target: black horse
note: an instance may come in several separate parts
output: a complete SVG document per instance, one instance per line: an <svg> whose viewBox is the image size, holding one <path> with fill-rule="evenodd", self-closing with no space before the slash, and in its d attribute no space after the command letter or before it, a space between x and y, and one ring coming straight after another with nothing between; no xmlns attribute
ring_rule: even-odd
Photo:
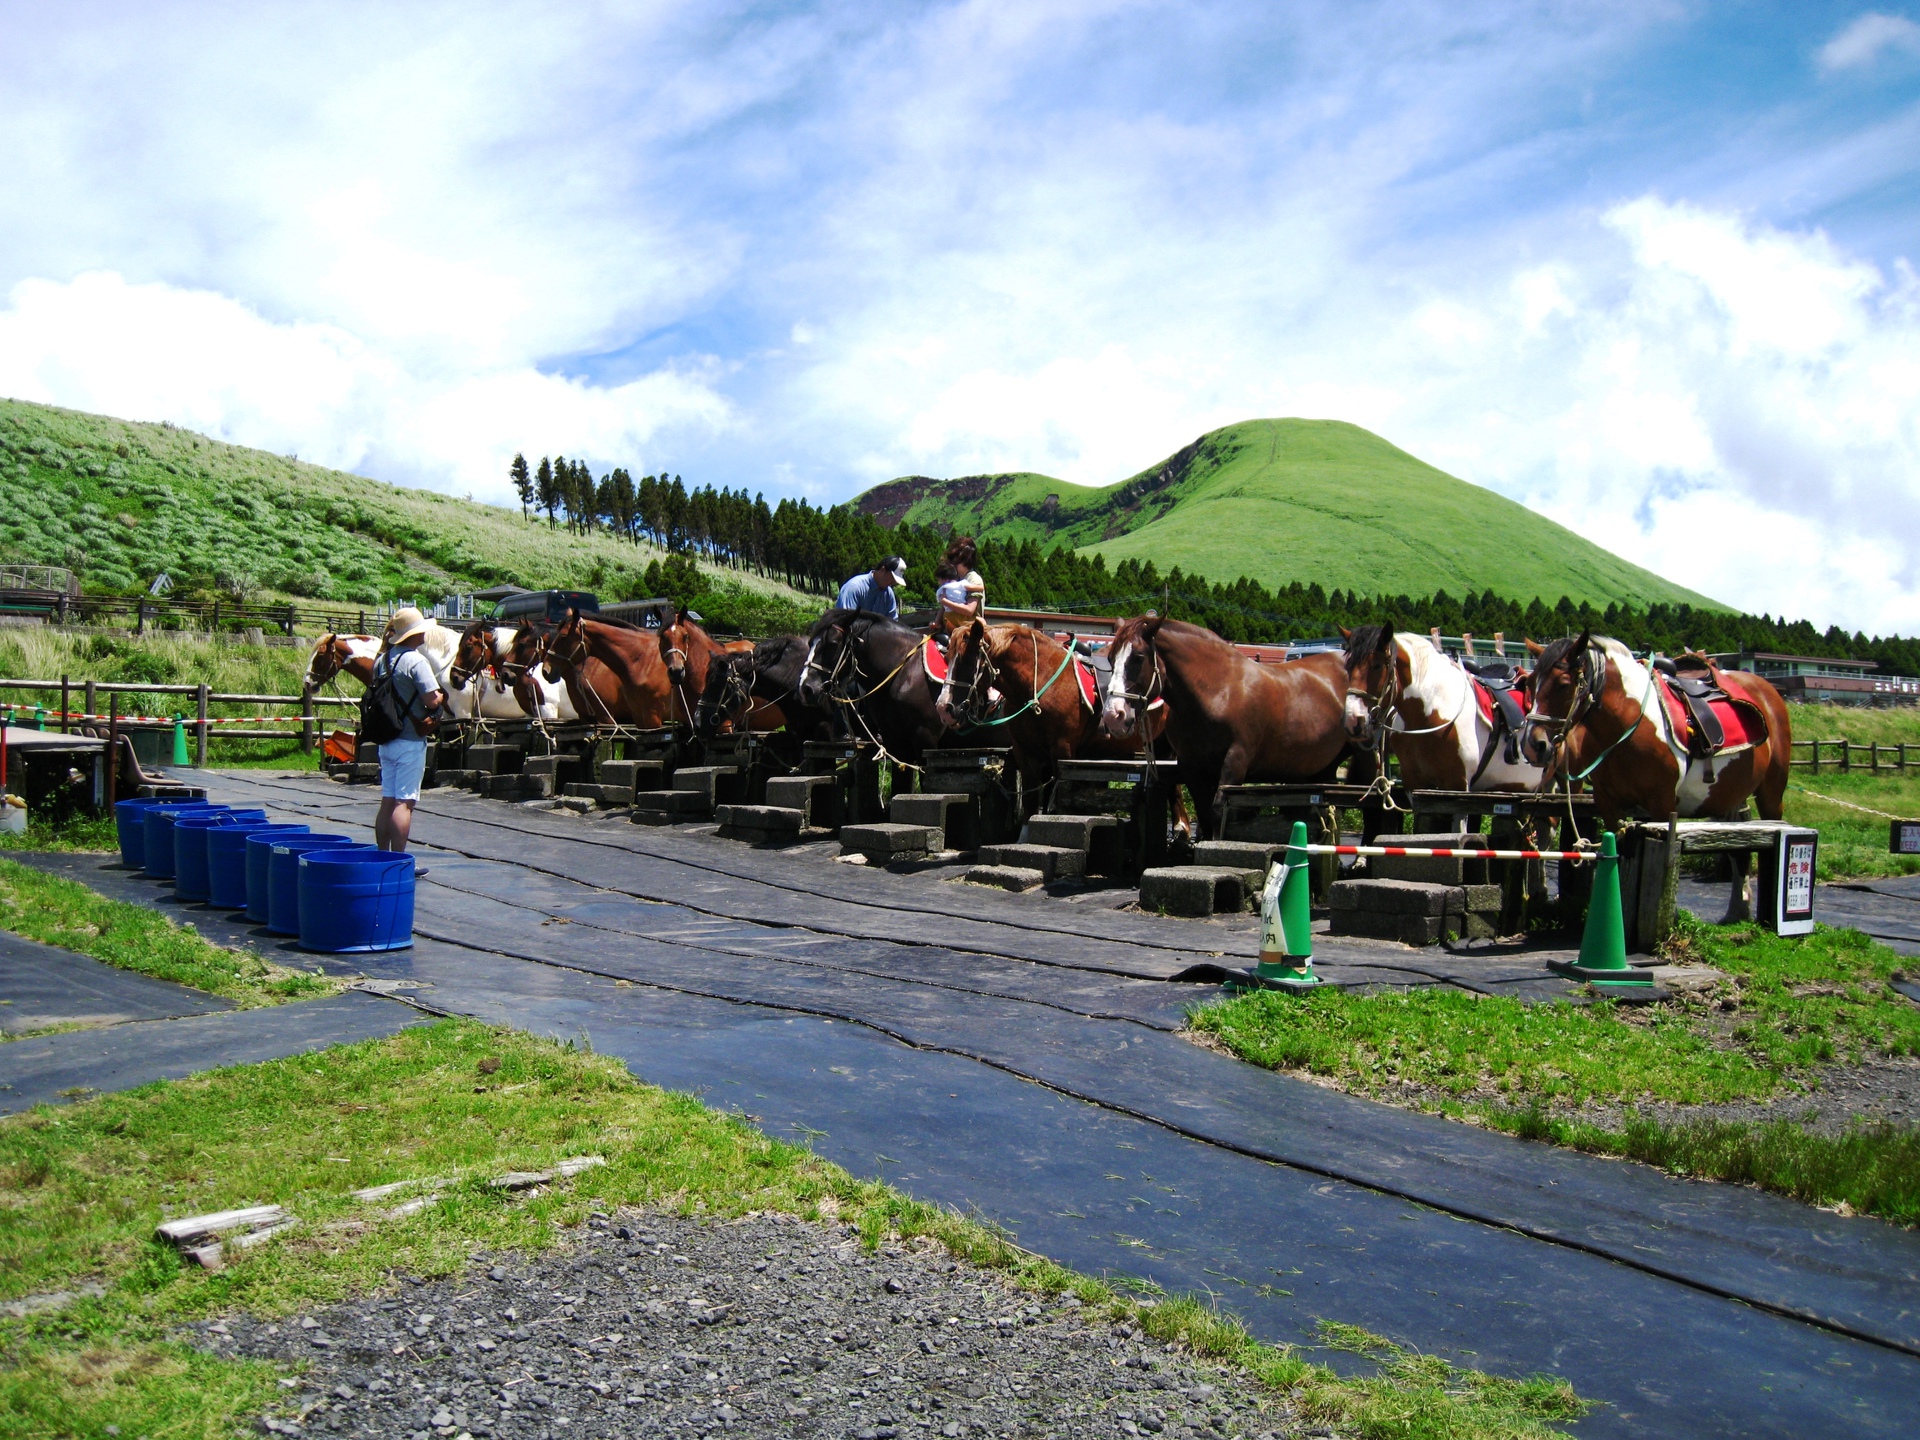
<svg viewBox="0 0 1920 1440"><path fill-rule="evenodd" d="M762 640L750 653L717 656L708 667L706 685L694 709L695 732L704 739L717 735L722 724L731 720L738 729L755 700L778 706L785 718L785 730L798 740L832 740L836 734L833 707L820 708L804 705L796 693L809 649L808 637L789 635Z"/></svg>
<svg viewBox="0 0 1920 1440"><path fill-rule="evenodd" d="M874 741L896 759L916 765L926 749L937 747L946 729L936 707L936 692L927 675L921 650L927 638L919 632L870 612L835 608L813 626L797 693L801 702L813 708L832 708L842 714L848 732L854 739Z"/></svg>

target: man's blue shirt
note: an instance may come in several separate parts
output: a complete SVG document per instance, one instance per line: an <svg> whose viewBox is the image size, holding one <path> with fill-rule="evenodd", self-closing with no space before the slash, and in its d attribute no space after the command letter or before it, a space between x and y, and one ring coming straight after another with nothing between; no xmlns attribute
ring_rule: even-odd
<svg viewBox="0 0 1920 1440"><path fill-rule="evenodd" d="M839 608L870 611L894 620L899 618L899 605L893 587L883 584L875 579L871 571L851 577L841 588L836 603Z"/></svg>

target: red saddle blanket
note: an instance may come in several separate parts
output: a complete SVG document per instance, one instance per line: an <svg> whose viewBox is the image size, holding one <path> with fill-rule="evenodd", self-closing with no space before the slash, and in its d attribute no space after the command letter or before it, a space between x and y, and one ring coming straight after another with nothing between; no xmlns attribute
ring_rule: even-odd
<svg viewBox="0 0 1920 1440"><path fill-rule="evenodd" d="M1766 740L1768 732L1763 718L1751 703L1743 700L1713 699L1706 702L1723 730L1724 740L1719 748L1722 753L1750 748ZM1692 734L1692 720L1685 701L1663 674L1657 676L1660 694L1675 735L1687 743L1690 749L1700 749Z"/></svg>
<svg viewBox="0 0 1920 1440"><path fill-rule="evenodd" d="M947 680L949 671L948 658L939 648L932 637L928 637L923 643L922 648L925 670L930 679L942 686Z"/></svg>
<svg viewBox="0 0 1920 1440"><path fill-rule="evenodd" d="M1096 677L1091 667L1083 660L1076 656L1074 660L1074 670L1082 701L1089 710L1097 713L1101 707L1097 687Z"/></svg>

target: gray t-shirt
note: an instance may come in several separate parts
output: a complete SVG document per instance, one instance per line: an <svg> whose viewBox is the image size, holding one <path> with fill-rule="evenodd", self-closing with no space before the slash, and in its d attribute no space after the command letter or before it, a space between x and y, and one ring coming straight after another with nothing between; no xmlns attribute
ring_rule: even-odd
<svg viewBox="0 0 1920 1440"><path fill-rule="evenodd" d="M388 650L376 663L373 676L376 680L393 673L396 697L408 719L399 739L419 741L425 738L414 722L424 715L424 698L441 688L425 655L416 647Z"/></svg>

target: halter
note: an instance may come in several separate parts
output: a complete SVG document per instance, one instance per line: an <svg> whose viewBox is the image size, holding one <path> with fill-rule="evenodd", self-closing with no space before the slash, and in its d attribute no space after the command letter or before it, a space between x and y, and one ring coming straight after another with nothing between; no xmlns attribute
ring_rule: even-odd
<svg viewBox="0 0 1920 1440"><path fill-rule="evenodd" d="M476 668L468 668L461 665L458 657L460 652L456 652L456 659L449 668L448 675L456 688L464 689L475 676L485 671L492 671L498 675L495 663L497 657L492 654L493 646L488 646L489 658L487 664ZM464 650L467 636L463 635L461 649ZM493 632L490 627L486 633L491 640Z"/></svg>
<svg viewBox="0 0 1920 1440"><path fill-rule="evenodd" d="M813 641L802 675L812 674L825 674L821 685L822 693L837 704L846 706L880 757L897 766L918 773L924 768L902 760L890 753L861 710L861 702L885 689L920 652L925 640L909 649L899 664L876 684L856 695L840 694L842 671L850 668L849 678L853 687L865 683L858 657L853 652L853 626L861 621L857 617L837 627L841 637L839 650L830 669L821 665L817 655L819 640Z"/></svg>
<svg viewBox="0 0 1920 1440"><path fill-rule="evenodd" d="M1028 700L1008 715L985 719L985 710L992 706L980 706L982 683L985 682L989 697L1001 672L984 640L976 657L975 671L966 693L966 701L961 713L971 728L995 727L1010 723L1031 711L1038 712L1040 701L1072 664L1073 656L1071 646L1066 647L1062 663L1043 685L1036 686ZM1031 642L1034 662L1032 675L1037 679L1039 674L1038 647L1039 632L1034 629Z"/></svg>

